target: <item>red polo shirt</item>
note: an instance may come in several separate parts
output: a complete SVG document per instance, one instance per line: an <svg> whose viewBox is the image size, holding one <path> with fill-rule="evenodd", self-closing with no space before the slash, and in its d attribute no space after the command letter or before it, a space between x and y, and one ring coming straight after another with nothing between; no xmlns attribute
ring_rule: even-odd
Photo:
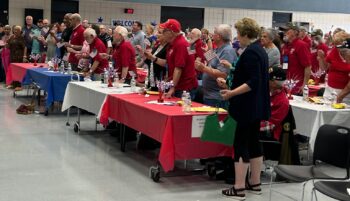
<svg viewBox="0 0 350 201"><path fill-rule="evenodd" d="M312 68L312 72L316 72L319 68L319 61L317 59L317 53L319 50L323 51L325 55L327 55L328 49L327 45L323 44L325 43L320 43L316 48L311 51L311 56Z"/></svg>
<svg viewBox="0 0 350 201"><path fill-rule="evenodd" d="M99 54L102 53L107 53L107 50L103 42L97 37L93 40L93 42L89 45L90 47L90 53L94 51L97 51L96 57L92 58L93 63L94 61L98 61L99 63L98 67L95 69L94 73L99 74L103 73L104 72L104 68L107 68L108 66L108 60L106 59L101 58Z"/></svg>
<svg viewBox="0 0 350 201"><path fill-rule="evenodd" d="M195 61L194 55L190 55L189 56L187 47L189 47L189 44L182 35L178 35L174 40L169 46L166 57L168 66L168 76L170 80L172 80L175 67L183 69L182 70L181 76L177 85L174 90L186 90L188 91L194 89L198 87L198 83L194 66L194 59Z"/></svg>
<svg viewBox="0 0 350 201"><path fill-rule="evenodd" d="M350 66L350 64L343 62L340 56L340 54L337 48L333 48L329 53L326 58L326 62L330 64L328 71L328 85L333 88L340 89L344 89L344 88L347 84L349 80Z"/></svg>
<svg viewBox="0 0 350 201"><path fill-rule="evenodd" d="M304 42L297 38L291 43L288 55L288 64L287 77L291 79L295 79L299 81L296 86L293 90L292 92L293 94L298 93L303 84L304 78L304 72L306 67L311 66L311 59L310 50L305 42Z"/></svg>
<svg viewBox="0 0 350 201"><path fill-rule="evenodd" d="M113 58L115 62L115 67L117 70L117 72L121 73L122 71L122 67L127 67L129 68L128 71L132 71L136 73L136 67L135 56L136 58L135 50L129 41L127 41L123 40L120 44L116 46L113 54ZM131 77L128 72L126 79L130 79Z"/></svg>
<svg viewBox="0 0 350 201"><path fill-rule="evenodd" d="M82 46L85 39L84 38L84 29L82 25L81 24L74 28L72 33L71 36L69 44L74 45ZM78 64L79 60L75 55L74 53L70 53L69 55L68 62L74 64Z"/></svg>
<svg viewBox="0 0 350 201"><path fill-rule="evenodd" d="M307 35L301 40L304 42L308 45L308 49L311 49L312 43L312 41L308 35Z"/></svg>
<svg viewBox="0 0 350 201"><path fill-rule="evenodd" d="M286 94L284 90L279 90L270 95L271 107L271 116L269 120L267 120L271 123L275 125L273 132L274 134L274 139L279 140L281 132L282 132L282 121L284 120L288 113L289 109L289 101Z"/></svg>
<svg viewBox="0 0 350 201"><path fill-rule="evenodd" d="M195 43L195 49L196 51L195 58L199 57L200 59L201 57L201 61L204 62L205 60L204 54L204 50L202 48L204 44L203 43L201 39L198 39Z"/></svg>

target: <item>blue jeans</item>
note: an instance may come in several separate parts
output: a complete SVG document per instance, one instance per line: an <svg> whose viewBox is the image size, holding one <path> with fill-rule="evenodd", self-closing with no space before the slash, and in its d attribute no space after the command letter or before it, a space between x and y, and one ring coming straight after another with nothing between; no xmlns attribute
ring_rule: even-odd
<svg viewBox="0 0 350 201"><path fill-rule="evenodd" d="M190 92L191 100L194 100L195 98L196 93L197 89L193 89L188 92ZM181 90L177 90L176 92L175 90L174 96L178 98L182 98L182 95L183 91Z"/></svg>
<svg viewBox="0 0 350 201"><path fill-rule="evenodd" d="M221 100L215 99L209 99L203 98L203 102L205 105L209 105L209 106L222 108L224 109L228 109L228 101Z"/></svg>

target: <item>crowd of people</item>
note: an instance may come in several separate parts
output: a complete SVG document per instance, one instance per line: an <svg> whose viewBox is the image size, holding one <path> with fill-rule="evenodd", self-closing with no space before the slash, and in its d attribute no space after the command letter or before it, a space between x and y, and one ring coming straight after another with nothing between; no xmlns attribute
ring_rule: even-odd
<svg viewBox="0 0 350 201"><path fill-rule="evenodd" d="M326 80L325 97L335 96L336 101L350 104L350 34L339 28L324 35L321 29L316 29L309 33L307 29L295 23L289 23L278 30L259 26L254 19L244 18L234 23L234 29L228 24L217 25L212 33L206 29L193 28L186 33L182 32L181 23L174 18L158 25L148 24L144 27L141 22L135 21L130 30L123 26L109 27L105 25L91 24L77 13L73 14L68 13L64 17L62 23L49 23L48 19L39 20L35 26L31 15L25 18L25 26L0 26L1 46L1 61L4 72L2 77L3 81L8 73L10 63L30 62L30 55L40 55L41 62L47 62L56 57L71 64L73 70L83 72L87 76L98 81L111 60L118 73L119 82L130 83L131 77L130 71L136 72L136 68L146 68L154 74L153 79L172 81L173 85L166 93L165 97L181 97L184 90L189 92L192 100L196 100L211 106L225 108L237 122L237 127L234 145L235 153L234 160L235 178L234 187L221 191L223 195L243 200L247 190L257 194L261 193L260 182L260 172L263 154L259 139L262 122L267 122L272 126L275 140L279 140L281 129L281 123L288 113L289 103L284 87L284 81L291 78L297 82L291 93L300 96L311 78ZM245 180L249 164L251 173L249 179ZM148 81L147 89L156 90L157 86L150 86ZM14 84L6 80L6 85L10 88ZM199 99L201 93L203 98Z"/></svg>

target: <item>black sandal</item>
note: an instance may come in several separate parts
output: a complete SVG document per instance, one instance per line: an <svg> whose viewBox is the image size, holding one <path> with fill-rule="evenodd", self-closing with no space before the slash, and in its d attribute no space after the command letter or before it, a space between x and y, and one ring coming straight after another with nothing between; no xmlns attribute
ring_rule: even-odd
<svg viewBox="0 0 350 201"><path fill-rule="evenodd" d="M246 190L250 191L251 193L259 195L262 194L262 191L260 187L261 185L261 183L255 184L253 185L249 184L248 180L246 183ZM258 187L260 188L255 188Z"/></svg>
<svg viewBox="0 0 350 201"><path fill-rule="evenodd" d="M244 193L237 193L240 192L244 192L245 190L245 188L237 189L234 188L234 186L228 189L222 190L222 194L227 197L238 200L245 200L246 198Z"/></svg>

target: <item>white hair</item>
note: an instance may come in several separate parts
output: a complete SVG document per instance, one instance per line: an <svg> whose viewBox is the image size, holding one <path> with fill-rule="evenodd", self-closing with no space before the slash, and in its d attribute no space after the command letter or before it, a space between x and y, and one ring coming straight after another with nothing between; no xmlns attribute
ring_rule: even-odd
<svg viewBox="0 0 350 201"><path fill-rule="evenodd" d="M93 36L95 38L97 35L95 30L91 28L87 28L86 30L85 28L84 34L87 34Z"/></svg>
<svg viewBox="0 0 350 201"><path fill-rule="evenodd" d="M226 42L230 42L232 39L232 30L230 25L226 24L222 24L218 25L215 29L217 34L220 35L222 39Z"/></svg>
<svg viewBox="0 0 350 201"><path fill-rule="evenodd" d="M124 39L127 39L128 35L128 31L125 27L119 26L117 26L114 31L122 36L123 36Z"/></svg>
<svg viewBox="0 0 350 201"><path fill-rule="evenodd" d="M272 29L273 28L269 28L267 29L263 29L263 32L266 33L267 33L268 38L272 41L275 39L277 34L276 35L276 30Z"/></svg>
<svg viewBox="0 0 350 201"><path fill-rule="evenodd" d="M196 38L200 38L201 36L201 31L199 29L195 28L191 30L191 34L193 34Z"/></svg>
<svg viewBox="0 0 350 201"><path fill-rule="evenodd" d="M81 18L80 14L76 13L75 13L71 15L71 19L76 19L80 22L81 22Z"/></svg>

